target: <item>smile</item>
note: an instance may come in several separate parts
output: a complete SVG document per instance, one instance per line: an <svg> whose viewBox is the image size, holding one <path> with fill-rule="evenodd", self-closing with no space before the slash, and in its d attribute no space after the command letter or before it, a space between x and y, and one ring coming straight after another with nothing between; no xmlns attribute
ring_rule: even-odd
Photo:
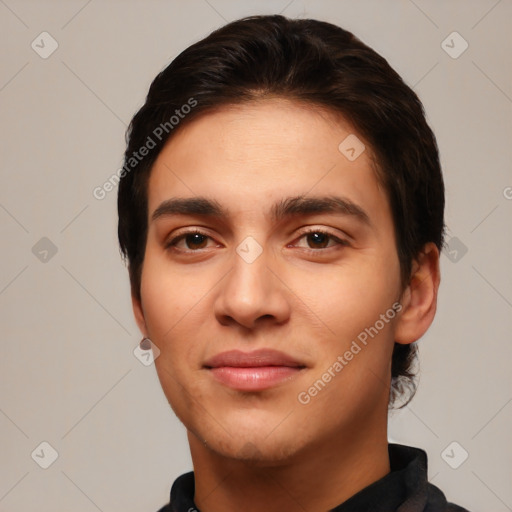
<svg viewBox="0 0 512 512"><path fill-rule="evenodd" d="M233 389L241 391L260 391L271 388L294 378L304 370L305 365L285 354L274 350L263 349L247 353L239 351L229 351L217 355L207 361L204 366L218 382Z"/></svg>

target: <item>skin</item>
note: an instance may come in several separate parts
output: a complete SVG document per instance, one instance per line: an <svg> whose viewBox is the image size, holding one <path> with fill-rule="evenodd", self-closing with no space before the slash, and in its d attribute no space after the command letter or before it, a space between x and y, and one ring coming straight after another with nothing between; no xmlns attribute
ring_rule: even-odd
<svg viewBox="0 0 512 512"><path fill-rule="evenodd" d="M390 471L387 449L387 414L393 342L410 343L421 337L434 319L439 278L439 254L434 244L427 244L414 264L410 283L402 287L392 217L386 192L375 175L370 147L352 162L337 149L340 142L355 131L345 119L315 107L276 97L222 109L199 117L176 132L157 158L148 183L148 235L141 284L141 302L132 297L135 316L140 329L162 351L155 362L162 388L175 413L187 428L196 481L195 502L202 512L250 511L323 511L333 508ZM241 392L217 382L203 365L208 358L231 349L247 351L271 347L293 356L306 366L292 378L265 391ZM334 193L358 205L368 214L368 225L352 215L326 213L291 216L276 222L267 215L273 202L293 195L326 196ZM364 329L370 327L398 300L403 308L306 406L296 399L329 369ZM202 196L219 201L230 213L222 218L175 214L152 219L152 214L166 199ZM235 250L250 235L264 251L250 264ZM171 238L196 227L207 237L182 239L175 246L165 247ZM302 233L306 227L329 232L332 236L320 240Z"/></svg>

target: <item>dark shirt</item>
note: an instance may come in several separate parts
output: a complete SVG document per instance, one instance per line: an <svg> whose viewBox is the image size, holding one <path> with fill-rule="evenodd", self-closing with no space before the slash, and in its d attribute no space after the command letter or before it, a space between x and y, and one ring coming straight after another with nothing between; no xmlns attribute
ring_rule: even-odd
<svg viewBox="0 0 512 512"><path fill-rule="evenodd" d="M397 444L389 444L388 448L390 460L390 473L357 493L340 505L330 511L333 512L469 512L466 509L448 502L440 489L427 481L427 456L424 450ZM200 512L193 500L194 496L194 472L189 472L177 478L172 486L169 504L161 508L159 512Z"/></svg>

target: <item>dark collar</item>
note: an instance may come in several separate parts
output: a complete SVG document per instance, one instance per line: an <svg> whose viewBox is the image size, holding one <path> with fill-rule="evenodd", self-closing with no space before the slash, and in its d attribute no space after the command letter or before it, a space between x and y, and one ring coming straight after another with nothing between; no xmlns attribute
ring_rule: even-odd
<svg viewBox="0 0 512 512"><path fill-rule="evenodd" d="M443 493L436 487L428 482L427 475L427 455L422 449L397 444L389 444L388 449L390 460L391 472L382 478L362 490L331 511L334 512L362 512L366 511L377 512L468 512L463 509L447 502ZM194 482L194 472L189 472L177 478L172 487L170 497L170 504L163 508L158 512L186 512L195 511L200 512L193 500L195 487Z"/></svg>

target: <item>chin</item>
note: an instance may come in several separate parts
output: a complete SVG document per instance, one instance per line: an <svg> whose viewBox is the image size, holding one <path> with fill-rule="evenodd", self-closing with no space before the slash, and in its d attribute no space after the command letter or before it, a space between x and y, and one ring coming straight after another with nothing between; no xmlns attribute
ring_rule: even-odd
<svg viewBox="0 0 512 512"><path fill-rule="evenodd" d="M263 438L257 436L249 437L245 436L243 437L231 438L225 443L219 443L218 440L213 440L210 444L207 439L207 446L212 450L222 456L228 458L249 463L256 466L276 466L290 462L293 458L300 450L297 441L289 439L287 443L280 439L276 438L272 440Z"/></svg>
<svg viewBox="0 0 512 512"><path fill-rule="evenodd" d="M219 455L230 459L248 462L257 466L281 465L292 461L295 456L305 448L306 442L305 438L299 437L298 429L290 424L285 425L282 418L262 421L255 421L247 422L225 422L231 426L225 430L218 423L212 424L201 422L201 428L190 428L191 432L195 432L202 445L206 440L206 446L212 451Z"/></svg>

